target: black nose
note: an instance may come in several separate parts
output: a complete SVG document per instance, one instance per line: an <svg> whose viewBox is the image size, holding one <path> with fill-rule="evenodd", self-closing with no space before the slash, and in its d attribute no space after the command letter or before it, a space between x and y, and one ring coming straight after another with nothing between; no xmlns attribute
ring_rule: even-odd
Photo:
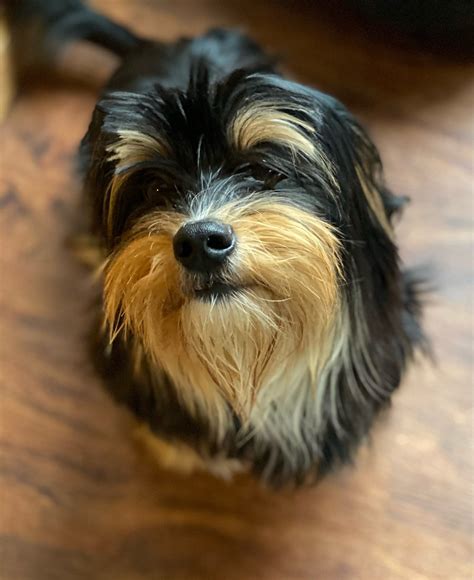
<svg viewBox="0 0 474 580"><path fill-rule="evenodd" d="M235 235L230 225L225 224L215 221L198 221L186 224L178 230L174 238L173 243L174 253L176 258L183 266L189 270L202 273L211 273L218 269L232 252L235 246Z"/></svg>

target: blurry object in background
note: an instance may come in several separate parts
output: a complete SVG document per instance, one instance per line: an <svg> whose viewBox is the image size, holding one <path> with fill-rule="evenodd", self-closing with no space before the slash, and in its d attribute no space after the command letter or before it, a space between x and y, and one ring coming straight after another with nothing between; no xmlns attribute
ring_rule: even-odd
<svg viewBox="0 0 474 580"><path fill-rule="evenodd" d="M76 40L82 40L91 42L122 56L123 56L138 43L136 37L120 26L112 23L102 15L92 10L85 4L79 0L24 0L18 3L14 2L8 4L6 12L8 23L13 32L15 65L21 73L26 69L39 67L50 69L52 60L57 60L58 54L65 45ZM35 51L30 50L35 45Z"/></svg>
<svg viewBox="0 0 474 580"><path fill-rule="evenodd" d="M10 107L14 91L10 58L10 53L9 49L10 45L10 37L8 28L4 18L0 13L0 77L1 81L0 100L0 122L4 119Z"/></svg>
<svg viewBox="0 0 474 580"><path fill-rule="evenodd" d="M454 48L464 51L474 46L474 2L470 0L346 0L356 12L372 22L381 22L388 28L404 34L421 43L425 43L438 48Z"/></svg>
<svg viewBox="0 0 474 580"><path fill-rule="evenodd" d="M97 85L102 86L118 64L121 51L128 51L136 42L136 38L124 28L118 25L112 26L108 20L85 5L79 0L23 0L7 3L3 18L3 27L0 31L2 66L7 68L7 75L10 80L7 93L1 95L3 116L7 113L9 104L17 92L19 87L47 77L64 76L70 81L89 86ZM98 51L98 47L105 50Z"/></svg>

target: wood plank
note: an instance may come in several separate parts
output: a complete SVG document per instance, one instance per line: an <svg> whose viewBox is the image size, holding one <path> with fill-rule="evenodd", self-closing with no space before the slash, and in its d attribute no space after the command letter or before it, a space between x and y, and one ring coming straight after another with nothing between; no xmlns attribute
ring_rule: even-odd
<svg viewBox="0 0 474 580"><path fill-rule="evenodd" d="M242 27L284 58L291 74L339 97L367 123L384 157L389 184L395 191L411 196L412 202L397 231L406 263L432 262L438 289L427 312L426 324L438 356L437 367L423 362L413 369L373 436L372 444L361 451L356 465L330 477L314 489L269 493L244 476L230 485L203 474L190 479L160 471L143 457L130 436L127 417L103 392L89 362L83 338L87 331L92 288L83 270L71 256L66 244L80 191L74 172L74 153L88 122L97 91L76 83L44 82L22 92L1 129L0 220L1 236L1 393L0 416L1 482L0 509L0 577L7 580L142 579L377 580L468 579L472 572L472 284L472 149L473 66L391 43L347 21L338 23L306 3L235 0L165 0L147 1L103 0L93 4L150 36L170 39L218 25Z"/></svg>

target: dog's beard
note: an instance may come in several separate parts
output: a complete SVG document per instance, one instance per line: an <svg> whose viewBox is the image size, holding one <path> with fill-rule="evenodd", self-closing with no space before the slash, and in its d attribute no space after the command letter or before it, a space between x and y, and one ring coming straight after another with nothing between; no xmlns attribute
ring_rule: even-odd
<svg viewBox="0 0 474 580"><path fill-rule="evenodd" d="M280 380L303 358L310 373L317 375L331 353L332 332L339 309L340 254L338 240L331 226L313 214L281 200L259 198L249 201L234 202L208 211L207 215L232 225L237 237L237 247L226 270L219 277L219 281L233 289L222 298L209 294L205 301L194 292L196 280L186 274L173 257L172 237L189 217L176 213L157 213L148 216L138 223L128 237L109 259L105 269L105 320L113 340L117 333L125 332L134 340L138 340L148 357L171 377L183 402L192 412L217 415L222 412L222 399L226 401L243 422L248 419L258 393Z"/></svg>

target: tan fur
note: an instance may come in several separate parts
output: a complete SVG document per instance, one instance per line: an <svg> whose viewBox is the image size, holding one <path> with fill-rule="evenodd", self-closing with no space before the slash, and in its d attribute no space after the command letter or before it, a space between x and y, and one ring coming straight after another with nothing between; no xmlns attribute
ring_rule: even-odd
<svg viewBox="0 0 474 580"><path fill-rule="evenodd" d="M230 125L229 136L230 141L239 149L245 150L264 142L277 143L290 149L294 155L299 154L315 161L319 166L324 168L326 174L334 179L334 172L330 162L321 149L317 147L313 141L312 136L315 132L315 128L310 124L289 113L279 110L277 105L270 102L255 103L239 111L236 117Z"/></svg>
<svg viewBox="0 0 474 580"><path fill-rule="evenodd" d="M364 176L363 170L359 167L355 167L360 183L368 204L375 216L389 237L392 239L394 235L393 229L389 221L379 192L370 184Z"/></svg>
<svg viewBox="0 0 474 580"><path fill-rule="evenodd" d="M193 473L193 471L205 468L205 463L195 450L181 442L176 442L172 443L154 435L147 426L142 425L135 431L135 437L140 444L144 446L147 451L160 466L166 469L170 469L185 474Z"/></svg>
<svg viewBox="0 0 474 580"><path fill-rule="evenodd" d="M106 149L111 153L110 160L117 161L117 169L120 170L127 166L147 160L157 155L164 156L169 155L169 149L167 144L159 139L135 130L123 130L118 133L119 139L112 144Z"/></svg>
<svg viewBox="0 0 474 580"><path fill-rule="evenodd" d="M284 144L309 157L314 157L315 149L313 142L305 133L313 133L314 129L311 125L287 113L278 110L273 104L266 102L254 104L240 111L231 125L231 134L232 140L239 149L248 149L264 141L276 142Z"/></svg>
<svg viewBox="0 0 474 580"><path fill-rule="evenodd" d="M104 197L103 208L104 206L104 215L107 216L107 226L109 235L112 231L114 216L114 212L117 196L119 192L129 177L129 174L123 174L118 174L114 175L111 179Z"/></svg>
<svg viewBox="0 0 474 580"><path fill-rule="evenodd" d="M135 332L142 334L144 326L147 322L147 314L152 310L160 317L164 316L181 302L179 287L179 267L173 255L172 239L183 220L179 215L164 212L140 223L127 241L108 259L105 267L106 275L104 289L105 305L105 316L113 335L121 330L123 325L134 327Z"/></svg>
<svg viewBox="0 0 474 580"><path fill-rule="evenodd" d="M207 471L218 477L225 479L231 479L234 474L244 471L245 467L241 461L218 456L211 458L202 456L195 450L189 446L179 441L168 441L161 438L152 433L150 429L145 425L141 425L136 429L135 437L145 448L155 461L162 467L183 474L189 474L196 471Z"/></svg>
<svg viewBox="0 0 474 580"><path fill-rule="evenodd" d="M127 172L120 173L126 168L133 165L150 159L156 156L165 156L169 155L169 149L166 143L158 139L134 130L123 130L119 132L119 139L107 147L109 155L109 161L116 161L115 173L110 182L108 189L104 198L104 213L108 217L107 224L110 232L113 222L113 216L117 195L131 174Z"/></svg>
<svg viewBox="0 0 474 580"><path fill-rule="evenodd" d="M237 246L228 275L229 282L245 288L232 298L212 304L198 301L189 295L185 278L173 255L171 239L185 218L178 214L161 214L149 217L136 227L129 240L110 258L105 271L105 316L113 337L117 331L130 329L139 338L146 352L156 364L167 372L178 387L178 394L192 414L212 417L218 439L224 436L230 417L224 401L229 403L245 424L249 422L259 392L286 376L296 361L302 361L313 378L322 370L331 352L332 330L339 308L339 243L331 226L306 212L283 202L256 199L245 203L238 202L214 209L209 216L231 224L237 235Z"/></svg>

